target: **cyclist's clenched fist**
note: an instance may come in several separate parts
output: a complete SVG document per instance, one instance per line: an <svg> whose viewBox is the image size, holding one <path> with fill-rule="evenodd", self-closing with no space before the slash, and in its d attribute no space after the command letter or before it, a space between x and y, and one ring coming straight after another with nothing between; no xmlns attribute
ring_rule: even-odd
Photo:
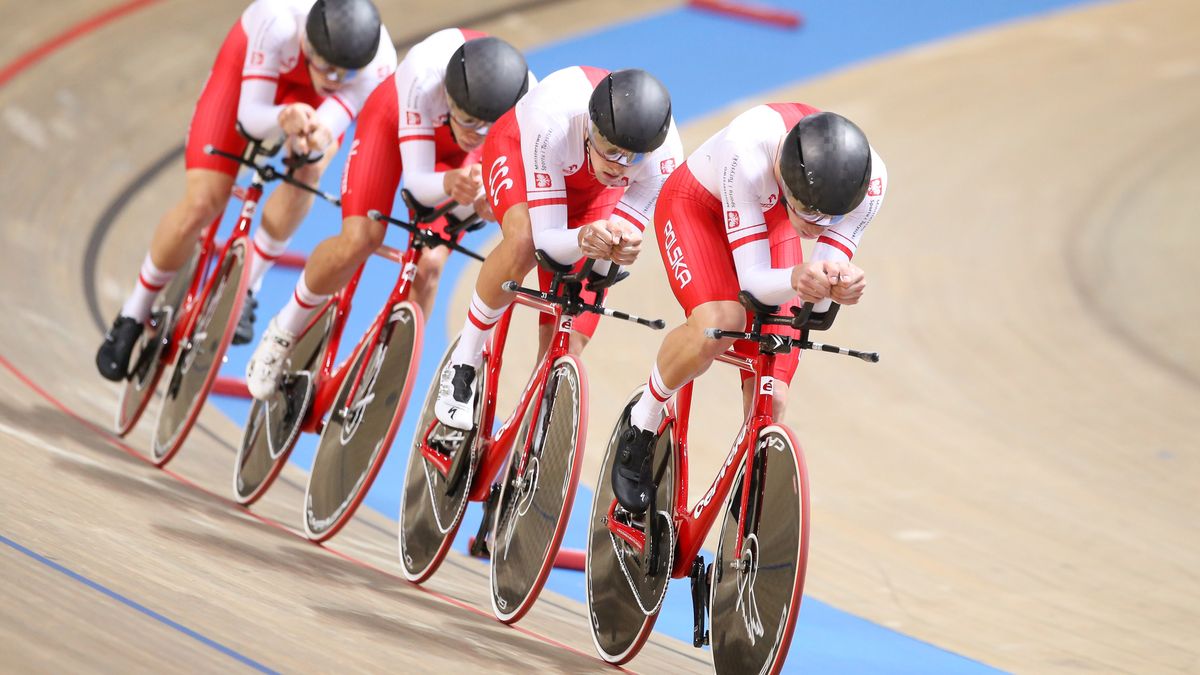
<svg viewBox="0 0 1200 675"><path fill-rule="evenodd" d="M639 255L643 239L642 234L637 228L625 222L613 220L598 220L586 224L579 228L578 242L584 256L600 260L610 260L620 265L628 265L633 263Z"/></svg>
<svg viewBox="0 0 1200 675"><path fill-rule="evenodd" d="M480 164L476 163L460 168L446 171L443 180L445 192L459 204L468 205L474 204L480 197L483 191L482 170Z"/></svg>
<svg viewBox="0 0 1200 675"><path fill-rule="evenodd" d="M839 303L850 305L857 303L865 289L865 272L850 262L834 261L811 261L795 266L792 271L792 287L805 302L817 303L827 298L831 298Z"/></svg>

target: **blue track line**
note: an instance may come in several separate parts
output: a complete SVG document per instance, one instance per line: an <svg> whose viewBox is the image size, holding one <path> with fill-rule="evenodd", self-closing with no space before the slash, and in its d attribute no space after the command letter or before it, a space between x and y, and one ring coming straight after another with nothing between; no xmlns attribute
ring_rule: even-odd
<svg viewBox="0 0 1200 675"><path fill-rule="evenodd" d="M0 542L29 557L112 599L133 609L179 632L260 672L274 674L279 672L267 667L151 609L108 588L1 535Z"/></svg>

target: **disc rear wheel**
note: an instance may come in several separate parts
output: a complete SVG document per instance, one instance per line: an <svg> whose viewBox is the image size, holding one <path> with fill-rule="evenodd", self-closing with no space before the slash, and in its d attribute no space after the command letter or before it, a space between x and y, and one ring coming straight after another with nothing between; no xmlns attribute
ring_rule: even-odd
<svg viewBox="0 0 1200 675"><path fill-rule="evenodd" d="M808 493L807 472L793 434L783 426L769 426L760 433L756 447L755 475L751 476L751 497L748 501L742 545L737 546L744 468L740 469L726 505L713 570L711 597L711 641L715 673L778 673L784 664L800 606L807 558L808 524Z"/></svg>
<svg viewBox="0 0 1200 675"><path fill-rule="evenodd" d="M360 350L352 367L347 373L321 435L305 494L305 528L307 536L314 541L324 541L335 535L350 519L366 495L386 456L403 416L415 374L412 366L421 346L423 322L419 309L411 303L403 302L393 308L379 335Z"/></svg>

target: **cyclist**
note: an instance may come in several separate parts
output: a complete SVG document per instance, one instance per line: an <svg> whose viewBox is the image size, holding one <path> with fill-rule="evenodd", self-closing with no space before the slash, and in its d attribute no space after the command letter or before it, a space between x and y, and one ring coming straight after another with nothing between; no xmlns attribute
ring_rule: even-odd
<svg viewBox="0 0 1200 675"><path fill-rule="evenodd" d="M405 186L421 204L432 205L453 197L461 206L453 212L460 218L477 212L490 219L483 192L479 151L490 126L536 82L520 52L505 41L470 30L454 28L438 31L410 49L390 81L377 88L367 101L359 121L342 182L343 231L318 245L309 259L290 300L271 321L247 367L247 386L254 397L265 398L274 392L283 364L314 310L349 281L358 267L383 243L387 226L367 217L369 210L390 213L403 170ZM424 251L413 282L413 295L427 317L431 311L440 273L450 249L439 247ZM444 219L431 227L444 234Z"/></svg>
<svg viewBox="0 0 1200 675"><path fill-rule="evenodd" d="M483 164L489 204L501 224L503 239L484 262L458 344L440 378L435 414L444 425L459 429L472 429L476 370L481 363L483 347L493 327L513 300L513 293L501 289L503 281L521 281L535 265L534 250L540 248L558 263L577 263L583 256L628 265L638 257L643 229L648 224L663 183L683 157L681 144L671 113L670 94L658 80L645 71L633 69L612 72L580 65L552 73L493 126L484 147ZM588 314L574 318L572 350L578 354L596 328L597 316ZM544 351L554 331L549 315L541 315L540 346ZM550 274L538 272L543 289L549 285Z"/></svg>
<svg viewBox="0 0 1200 675"><path fill-rule="evenodd" d="M244 134L260 140L286 134L286 151L299 156L325 156L296 170L295 177L314 186L338 146L339 139L376 85L391 74L396 64L395 50L372 0L254 0L228 33L197 103L189 129L185 155L186 195L164 215L154 232L137 281L97 353L96 364L103 377L118 382L127 376L130 355L157 296L187 261L200 232L224 211L239 166L231 160L208 155L202 150L208 144L230 153L241 153L246 144ZM290 185L280 185L264 204L262 223L252 238L251 281L257 282L270 262L282 254L292 233L310 207L314 196ZM233 342L242 344L252 339L253 298L248 299Z"/></svg>
<svg viewBox="0 0 1200 675"><path fill-rule="evenodd" d="M687 383L707 370L713 360L730 346L731 341L705 338L704 329L744 330L749 316L736 297L743 288L763 303L795 306L800 301L817 303L814 311L825 311L832 301L847 305L857 304L865 288L865 273L851 262L865 229L882 205L887 180L885 166L858 127L842 116L797 103L759 105L741 114L697 149L665 184L655 214L656 239L671 288L688 319L664 338L644 393L632 408L611 475L615 495L624 509L638 515L647 509L651 485L650 458L665 402ZM777 357L771 379L762 384L773 389L775 415L782 415L789 385L797 365L798 351ZM804 261L799 239L816 239L812 260ZM750 405L752 383L749 374L743 373L744 406ZM757 352L756 345L740 342L735 348L749 357ZM791 330L769 326L769 333Z"/></svg>

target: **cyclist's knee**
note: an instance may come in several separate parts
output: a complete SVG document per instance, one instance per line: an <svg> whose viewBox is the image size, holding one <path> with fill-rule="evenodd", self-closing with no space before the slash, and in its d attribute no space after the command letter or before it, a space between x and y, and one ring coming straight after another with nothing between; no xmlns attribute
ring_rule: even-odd
<svg viewBox="0 0 1200 675"><path fill-rule="evenodd" d="M417 264L416 276L414 280L414 285L419 286L423 286L438 283L446 258L444 253L444 249L435 249L426 253Z"/></svg>
<svg viewBox="0 0 1200 675"><path fill-rule="evenodd" d="M345 245L355 260L359 262L364 261L383 244L385 236L385 228L379 223L368 218L359 216L353 216L345 219L341 236Z"/></svg>
<svg viewBox="0 0 1200 675"><path fill-rule="evenodd" d="M211 182L200 184L189 184L183 203L183 211L185 227L188 231L198 230L209 224L221 215L229 196L229 190L227 185L222 191L221 186Z"/></svg>
<svg viewBox="0 0 1200 675"><path fill-rule="evenodd" d="M722 353L732 345L733 341L729 339L714 340L706 337L704 333L707 329L714 328L727 331L741 331L745 325L745 310L736 302L712 302L700 305L694 309L688 319L693 344L705 356L711 359Z"/></svg>

